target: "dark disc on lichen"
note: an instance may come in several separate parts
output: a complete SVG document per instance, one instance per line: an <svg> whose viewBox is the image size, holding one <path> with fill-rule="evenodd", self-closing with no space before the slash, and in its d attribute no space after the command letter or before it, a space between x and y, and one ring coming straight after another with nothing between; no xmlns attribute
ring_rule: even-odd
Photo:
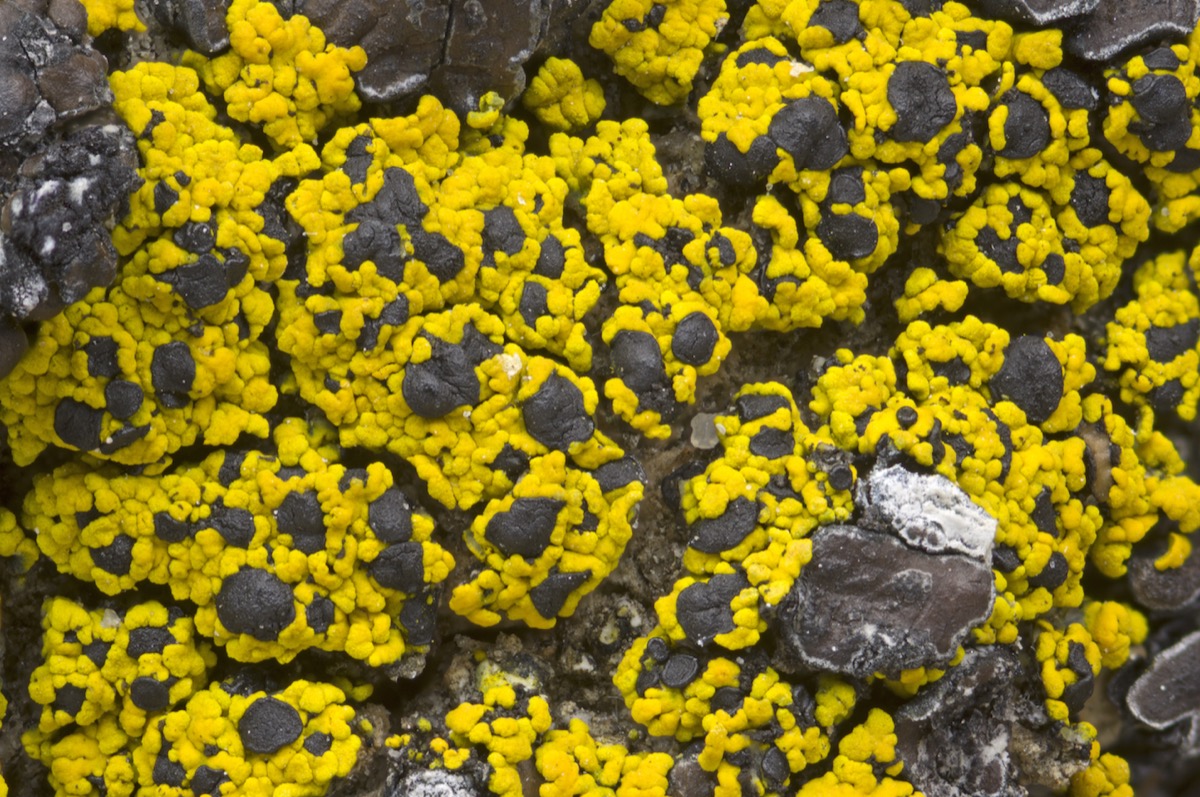
<svg viewBox="0 0 1200 797"><path fill-rule="evenodd" d="M147 712L156 712L161 711L169 705L169 690L166 684L154 678L147 676L142 676L133 680L129 687L131 700L137 707Z"/></svg>
<svg viewBox="0 0 1200 797"><path fill-rule="evenodd" d="M529 457L516 449L506 442L491 464L492 468L504 474L514 484L520 476L529 469Z"/></svg>
<svg viewBox="0 0 1200 797"><path fill-rule="evenodd" d="M823 0L809 18L808 25L822 27L831 33L835 45L843 44L863 33L859 18L859 6L849 0Z"/></svg>
<svg viewBox="0 0 1200 797"><path fill-rule="evenodd" d="M769 137L760 137L755 139L746 153L741 152L733 142L729 140L725 133L720 133L715 141L709 143L705 149L705 160L706 170L709 176L731 187L749 187L763 182L774 169L779 160L775 142Z"/></svg>
<svg viewBox="0 0 1200 797"><path fill-rule="evenodd" d="M748 394L738 398L735 403L737 411L742 420L747 422L768 416L781 409L787 409L790 405L784 397L776 395Z"/></svg>
<svg viewBox="0 0 1200 797"><path fill-rule="evenodd" d="M483 246L486 253L501 252L511 256L517 254L523 248L526 236L512 208L506 205L501 205L484 212Z"/></svg>
<svg viewBox="0 0 1200 797"><path fill-rule="evenodd" d="M190 309L199 310L218 304L225 299L229 286L224 264L210 252L202 255L193 263L183 265L162 274L161 279L173 287Z"/></svg>
<svg viewBox="0 0 1200 797"><path fill-rule="evenodd" d="M326 632L333 624L335 617L335 606L331 600L321 595L314 595L311 602L305 611L306 621L309 627L316 633L321 634Z"/></svg>
<svg viewBox="0 0 1200 797"><path fill-rule="evenodd" d="M1170 363L1181 355L1195 348L1200 338L1200 319L1193 319L1187 322L1168 327L1152 326L1145 333L1147 351L1151 359L1160 363Z"/></svg>
<svg viewBox="0 0 1200 797"><path fill-rule="evenodd" d="M190 524L176 520L166 512L161 512L154 515L154 525L155 535L164 542L171 543L181 542L189 536L192 532Z"/></svg>
<svg viewBox="0 0 1200 797"><path fill-rule="evenodd" d="M744 68L753 64L759 64L771 67L780 62L786 60L784 57L777 55L770 50L764 47L760 47L739 53L735 61L737 68Z"/></svg>
<svg viewBox="0 0 1200 797"><path fill-rule="evenodd" d="M1034 508L1030 516L1038 530L1056 537L1058 536L1057 519L1057 514L1052 497L1052 492L1049 487L1043 487L1035 499Z"/></svg>
<svg viewBox="0 0 1200 797"><path fill-rule="evenodd" d="M342 241L343 253L342 263L347 269L356 270L368 261L374 263L377 273L397 283L402 282L404 275L404 267L407 257L401 245L401 239L394 225L377 219L368 217L361 220L356 228L345 235Z"/></svg>
<svg viewBox="0 0 1200 797"><path fill-rule="evenodd" d="M55 410L54 430L63 442L82 451L92 451L99 447L104 412L71 398L65 398L59 402Z"/></svg>
<svg viewBox="0 0 1200 797"><path fill-rule="evenodd" d="M187 394L191 390L196 374L196 364L186 343L179 341L173 341L155 348L152 358L150 371L152 384L162 405L171 409L180 408L186 405L189 399Z"/></svg>
<svg viewBox="0 0 1200 797"><path fill-rule="evenodd" d="M692 682L699 670L699 661L695 656L685 653L676 653L667 660L663 668L661 676L663 684L671 688L682 689Z"/></svg>
<svg viewBox="0 0 1200 797"><path fill-rule="evenodd" d="M292 536L292 547L309 555L324 550L326 542L326 530L324 516L317 494L310 491L288 493L275 513L278 529L282 533Z"/></svg>
<svg viewBox="0 0 1200 797"><path fill-rule="evenodd" d="M218 480L221 485L226 487L230 486L233 482L241 477L241 469L245 459L245 452L239 451L226 451L220 468L218 472Z"/></svg>
<svg viewBox="0 0 1200 797"><path fill-rule="evenodd" d="M116 379L108 383L105 388L105 405L109 412L116 418L124 420L129 418L136 413L142 404L144 396L143 390L138 384L125 380Z"/></svg>
<svg viewBox="0 0 1200 797"><path fill-rule="evenodd" d="M744 496L739 496L727 504L724 513L714 518L704 518L691 525L689 547L704 553L717 553L737 547L755 528L758 520L759 508L757 504Z"/></svg>
<svg viewBox="0 0 1200 797"><path fill-rule="evenodd" d="M473 323L466 323L462 329L462 336L459 345L462 349L468 361L473 365L478 365L502 353L503 348L481 332Z"/></svg>
<svg viewBox="0 0 1200 797"><path fill-rule="evenodd" d="M891 138L897 141L926 143L934 138L939 132L953 121L957 113L957 103L944 71L928 63L907 61L897 65L888 82L887 93L888 101L897 115L897 121L890 131Z"/></svg>
<svg viewBox="0 0 1200 797"><path fill-rule="evenodd" d="M1077 109L1096 110L1099 106L1099 92L1079 73L1065 67L1056 67L1042 74L1042 82L1065 109Z"/></svg>
<svg viewBox="0 0 1200 797"><path fill-rule="evenodd" d="M414 257L424 263L430 274L443 283L452 281L462 270L465 265L465 254L441 233L428 233L419 225L412 225L409 229Z"/></svg>
<svg viewBox="0 0 1200 797"><path fill-rule="evenodd" d="M352 183L359 184L366 182L369 168L373 160L373 155L368 151L368 147L373 143L370 136L360 134L353 139L345 149L345 160L341 168L350 178Z"/></svg>
<svg viewBox="0 0 1200 797"><path fill-rule="evenodd" d="M1139 78L1133 85L1133 93L1130 101L1140 118L1137 122L1131 124L1130 129L1136 132L1147 148L1156 151L1171 151L1184 147L1191 136L1190 105L1183 83L1173 74L1152 74Z"/></svg>
<svg viewBox="0 0 1200 797"><path fill-rule="evenodd" d="M1054 353L1042 337L1034 335L1023 335L1010 343L1005 352L1003 365L998 373L991 377L989 384L993 394L993 400L1004 399L1010 400L1023 410L1031 424L1042 424L1055 412L1063 396L1064 380L1062 367Z"/></svg>
<svg viewBox="0 0 1200 797"><path fill-rule="evenodd" d="M719 333L710 318L703 313L696 311L684 317L677 326L671 340L671 351L675 359L688 365L699 366L709 362L719 338Z"/></svg>
<svg viewBox="0 0 1200 797"><path fill-rule="evenodd" d="M532 274L556 280L561 278L565 265L565 249L558 237L548 233L540 245L540 252Z"/></svg>
<svg viewBox="0 0 1200 797"><path fill-rule="evenodd" d="M536 497L524 497L515 499L510 508L495 515L488 521L485 531L485 538L499 549L506 556L518 555L532 561L542 554L550 542L557 523L558 514L565 504L560 500Z"/></svg>
<svg viewBox="0 0 1200 797"><path fill-rule="evenodd" d="M1043 150L1051 140L1051 132L1049 122L1049 115L1042 105L1026 93L1014 90L1009 92L1002 98L1002 102L1007 108L1008 113L1003 126L1006 145L998 154L1011 159L1022 159L1032 157Z"/></svg>
<svg viewBox="0 0 1200 797"><path fill-rule="evenodd" d="M826 207L833 204L858 204L866 201L866 193L863 178L863 170L861 166L852 166L838 169L831 174L829 187L825 203Z"/></svg>
<svg viewBox="0 0 1200 797"><path fill-rule="evenodd" d="M878 230L873 220L854 213L842 215L826 212L817 227L817 235L829 250L835 259L846 261L867 257L873 253L878 243Z"/></svg>
<svg viewBox="0 0 1200 797"><path fill-rule="evenodd" d="M260 697L248 706L238 722L238 732L246 751L262 754L271 754L296 740L301 735L304 726L298 711L291 705L272 697Z"/></svg>
<svg viewBox="0 0 1200 797"><path fill-rule="evenodd" d="M1062 255L1058 253L1051 253L1046 257L1041 266L1046 278L1047 284L1052 285L1060 285L1065 277L1066 266L1065 261Z"/></svg>
<svg viewBox="0 0 1200 797"><path fill-rule="evenodd" d="M56 689L53 707L56 711L62 711L73 717L79 712L83 705L86 695L86 690L81 687L71 684L66 684Z"/></svg>
<svg viewBox="0 0 1200 797"><path fill-rule="evenodd" d="M247 634L261 641L270 642L276 640L279 634L295 620L294 597L291 588L272 573L251 567L245 567L223 581L215 600L218 619L232 633Z"/></svg>
<svg viewBox="0 0 1200 797"><path fill-rule="evenodd" d="M243 508L225 506L223 499L217 499L212 506L207 524L218 532L228 545L238 548L248 549L256 532L253 513Z"/></svg>
<svg viewBox="0 0 1200 797"><path fill-rule="evenodd" d="M631 456L626 456L620 459L605 464L596 469L592 475L597 481L603 493L607 493L636 481L646 484L648 480L644 470L638 461Z"/></svg>
<svg viewBox="0 0 1200 797"><path fill-rule="evenodd" d="M132 562L132 551L135 541L132 537L120 533L109 545L91 550L92 559L95 565L106 572L119 576L128 575Z"/></svg>
<svg viewBox="0 0 1200 797"><path fill-rule="evenodd" d="M313 317L314 325L320 334L335 335L339 335L341 330L342 310L330 310L321 312L315 313Z"/></svg>
<svg viewBox="0 0 1200 797"><path fill-rule="evenodd" d="M381 219L392 224L418 225L428 212L428 206L421 200L412 175L405 169L398 167L390 167L384 170L384 184L372 201Z"/></svg>
<svg viewBox="0 0 1200 797"><path fill-rule="evenodd" d="M314 732L304 741L303 746L305 750L314 756L321 756L331 748L332 744L332 737L330 734L321 732Z"/></svg>
<svg viewBox="0 0 1200 797"><path fill-rule="evenodd" d="M1052 592L1064 583L1069 574L1069 566L1064 555L1058 551L1054 551L1043 568L1037 575L1029 577L1028 582L1031 587L1036 588L1043 587Z"/></svg>
<svg viewBox="0 0 1200 797"><path fill-rule="evenodd" d="M783 784L790 777L791 771L786 755L780 748L772 746L763 757L761 765L762 772L768 781L774 784Z"/></svg>
<svg viewBox="0 0 1200 797"><path fill-rule="evenodd" d="M537 319L549 314L547 302L548 296L546 288L542 284L530 281L524 284L518 307L519 314L528 326L536 328Z"/></svg>
<svg viewBox="0 0 1200 797"><path fill-rule="evenodd" d="M93 336L83 348L87 356L87 368L90 376L113 378L119 373L117 357L119 349L118 345L114 339L108 336Z"/></svg>
<svg viewBox="0 0 1200 797"><path fill-rule="evenodd" d="M1024 270L1018 258L1018 248L1020 241L1015 234L1010 234L1008 238L1001 239L995 230L989 226L985 226L977 232L974 242L979 251L1005 273L1019 273Z"/></svg>
<svg viewBox="0 0 1200 797"><path fill-rule="evenodd" d="M768 427L762 429L751 438L749 447L752 454L770 459L776 459L791 455L793 452L795 440L789 430Z"/></svg>
<svg viewBox="0 0 1200 797"><path fill-rule="evenodd" d="M98 450L105 455L110 455L121 449L129 446L146 436L150 429L149 424L140 426L125 426L112 432L100 445Z"/></svg>
<svg viewBox="0 0 1200 797"><path fill-rule="evenodd" d="M696 644L707 645L715 636L734 631L732 600L750 584L740 573L714 575L706 582L697 582L685 588L679 595L676 602L676 617L687 638Z"/></svg>
<svg viewBox="0 0 1200 797"><path fill-rule="evenodd" d="M220 785L229 780L228 774L223 771L202 764L197 768L192 777L190 784L193 794L209 797L215 797L220 794Z"/></svg>
<svg viewBox="0 0 1200 797"><path fill-rule="evenodd" d="M839 120L834 106L824 98L810 96L791 101L773 116L768 127L768 138L792 157L796 170L829 170L849 152L847 135Z"/></svg>
<svg viewBox="0 0 1200 797"><path fill-rule="evenodd" d="M594 423L585 408L583 395L579 388L560 374L552 374L534 395L523 405L523 416L527 432L538 442L551 449L565 451L571 443L584 441L590 438L594 430Z"/></svg>
<svg viewBox="0 0 1200 797"><path fill-rule="evenodd" d="M393 486L368 505L368 523L377 538L388 543L400 543L410 541L413 529L411 506L403 492Z"/></svg>
<svg viewBox="0 0 1200 797"><path fill-rule="evenodd" d="M177 788L182 786L186 776L186 771L180 763L170 760L168 751L165 747L157 756L152 772L152 778L155 784L165 786Z"/></svg>
<svg viewBox="0 0 1200 797"><path fill-rule="evenodd" d="M1104 179L1094 177L1087 173L1080 171L1074 177L1074 184L1070 198L1070 203L1080 221L1088 227L1097 227L1109 223L1110 210L1109 206L1110 192Z"/></svg>
<svg viewBox="0 0 1200 797"><path fill-rule="evenodd" d="M167 627L147 626L130 629L126 651L128 655L135 658L147 654L161 654L168 645L178 644L175 637Z"/></svg>
<svg viewBox="0 0 1200 797"><path fill-rule="evenodd" d="M425 578L423 559L425 551L420 543L405 542L388 545L370 564L368 569L371 576L384 588L403 592L410 595L415 593L423 586Z"/></svg>
<svg viewBox="0 0 1200 797"><path fill-rule="evenodd" d="M665 415L673 411L675 407L674 392L664 364L657 340L649 332L630 330L621 330L614 336L610 346L614 370L622 383L638 397L639 409L652 411Z"/></svg>
<svg viewBox="0 0 1200 797"><path fill-rule="evenodd" d="M413 412L422 417L431 419L443 417L454 409L465 406L472 406L479 400L480 383L472 365L461 347L431 337L432 353L430 358L420 363L411 363L406 366L401 388L402 396Z"/></svg>
<svg viewBox="0 0 1200 797"><path fill-rule="evenodd" d="M432 644L435 636L437 613L437 605L436 601L421 593L405 601L400 613L400 622L405 632L405 639L408 644L422 646Z"/></svg>
<svg viewBox="0 0 1200 797"><path fill-rule="evenodd" d="M565 573L552 572L541 582L530 590L530 598L534 607L543 618L552 619L557 616L572 593L589 579L591 575L591 571Z"/></svg>
<svg viewBox="0 0 1200 797"><path fill-rule="evenodd" d="M101 640L96 640L83 646L83 653L98 669L102 668L106 662L108 653L111 648L112 644Z"/></svg>

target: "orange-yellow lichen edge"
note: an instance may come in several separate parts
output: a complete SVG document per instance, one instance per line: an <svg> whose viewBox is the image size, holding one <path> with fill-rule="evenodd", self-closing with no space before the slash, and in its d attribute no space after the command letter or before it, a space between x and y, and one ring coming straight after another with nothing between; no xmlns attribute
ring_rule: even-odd
<svg viewBox="0 0 1200 797"><path fill-rule="evenodd" d="M288 660L308 648L342 652L375 666L392 664L432 643L438 586L453 568L453 557L430 539L434 524L393 484L391 472L379 462L352 469L339 464L331 432L291 419L276 426L274 453L251 449L218 451L195 465L181 465L157 477L138 476L71 463L38 478L24 508L31 528L37 529L40 549L62 571L94 584L107 595L131 591L146 583L167 585L176 599L194 603L197 633L215 640L232 657L241 661Z"/></svg>

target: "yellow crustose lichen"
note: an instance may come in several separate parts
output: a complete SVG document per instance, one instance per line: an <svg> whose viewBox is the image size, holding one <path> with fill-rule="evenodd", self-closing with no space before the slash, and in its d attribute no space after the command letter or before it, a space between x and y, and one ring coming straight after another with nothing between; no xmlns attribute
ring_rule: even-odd
<svg viewBox="0 0 1200 797"><path fill-rule="evenodd" d="M230 117L258 125L278 149L293 149L297 144L314 142L319 132L333 119L354 113L362 106L354 90L353 73L365 67L366 55L361 47L342 48L327 43L323 32L298 13L285 20L273 4L260 0L233 0L226 14L231 50L210 60L196 53L186 53L182 63L197 70L211 94L223 96Z"/></svg>

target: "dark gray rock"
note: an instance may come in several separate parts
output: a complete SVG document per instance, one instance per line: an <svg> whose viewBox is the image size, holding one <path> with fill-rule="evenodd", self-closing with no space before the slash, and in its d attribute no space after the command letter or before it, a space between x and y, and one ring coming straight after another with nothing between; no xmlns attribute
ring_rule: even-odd
<svg viewBox="0 0 1200 797"><path fill-rule="evenodd" d="M469 775L441 770L416 770L400 777L388 785L384 793L388 797L478 797L484 793Z"/></svg>
<svg viewBox="0 0 1200 797"><path fill-rule="evenodd" d="M413 2L395 3L384 0L309 0L302 5L304 15L325 32L329 41L343 47L358 45L363 47L368 57L367 66L355 76L357 88L365 99L375 102L393 101L416 93L425 87L433 70L441 61L450 13L450 0L417 0Z"/></svg>
<svg viewBox="0 0 1200 797"><path fill-rule="evenodd" d="M1008 705L1013 682L1021 670L1017 654L1007 647L996 646L969 650L961 663L950 669L943 678L928 687L895 714L899 754L905 762L906 777L928 797L1015 797L1024 793L1017 784L1015 768L1008 751L1011 738Z"/></svg>
<svg viewBox="0 0 1200 797"><path fill-rule="evenodd" d="M149 0L149 7L156 21L180 35L190 47L206 55L212 56L228 48L229 36L225 21L230 0Z"/></svg>
<svg viewBox="0 0 1200 797"><path fill-rule="evenodd" d="M828 526L813 534L813 555L781 609L785 644L810 668L867 677L877 672L894 674L901 670L923 666L945 666L971 628L990 616L993 598L992 568L979 559L956 554L935 555L909 548L895 537L850 526Z"/></svg>
<svg viewBox="0 0 1200 797"><path fill-rule="evenodd" d="M415 0L398 4L381 0L303 0L293 5L326 33L329 41L340 46L362 45L368 56L367 66L355 76L357 89L367 102L389 103L429 91L461 115L477 109L480 98L489 91L497 91L506 102L516 97L525 87L525 64L536 56L560 52L563 38L581 16L587 0Z"/></svg>
<svg viewBox="0 0 1200 797"><path fill-rule="evenodd" d="M12 370L23 351L19 324L49 318L96 286L109 284L115 275L116 255L109 234L116 217L125 214L129 192L136 186L137 155L132 134L118 122L111 110L106 58L91 47L86 35L86 15L77 2L22 0L0 5L0 135L0 378Z"/></svg>
<svg viewBox="0 0 1200 797"><path fill-rule="evenodd" d="M137 159L132 133L112 120L104 124L88 125L61 138L53 138L45 148L26 159L12 188L4 197L0 225L0 316L24 320L43 320L56 314L61 308L82 298L93 287L110 283L116 271L116 253L109 236L112 219L124 212L130 190L135 187Z"/></svg>
<svg viewBox="0 0 1200 797"><path fill-rule="evenodd" d="M1158 653L1145 673L1134 682L1126 697L1126 704L1135 718L1153 728L1163 729L1185 720L1195 721L1200 714L1200 632L1193 632L1174 645Z"/></svg>
<svg viewBox="0 0 1200 797"><path fill-rule="evenodd" d="M985 14L1011 20L1043 25L1088 14L1096 8L1100 0L978 0L976 4Z"/></svg>
<svg viewBox="0 0 1200 797"><path fill-rule="evenodd" d="M1138 603L1149 609L1163 611L1179 610L1200 598L1200 556L1193 554L1188 557L1180 568L1159 571L1154 565L1155 557L1147 555L1135 555L1129 563L1129 578L1133 593Z"/></svg>
<svg viewBox="0 0 1200 797"><path fill-rule="evenodd" d="M1128 49L1165 38L1176 38L1181 40L1191 32L1200 13L1200 4L1195 0L1099 0L1089 15L1081 19L1078 24L1068 31L1064 39L1065 49L1076 56L1093 61L1105 61Z"/></svg>

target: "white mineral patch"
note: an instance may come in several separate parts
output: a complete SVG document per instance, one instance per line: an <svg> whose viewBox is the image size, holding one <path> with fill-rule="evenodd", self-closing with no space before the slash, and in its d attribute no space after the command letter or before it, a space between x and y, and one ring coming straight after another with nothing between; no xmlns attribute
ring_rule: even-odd
<svg viewBox="0 0 1200 797"><path fill-rule="evenodd" d="M79 177L74 179L70 183L70 198L73 203L77 205L82 205L86 197L86 191L90 188L94 181L91 177Z"/></svg>
<svg viewBox="0 0 1200 797"><path fill-rule="evenodd" d="M390 793L396 795L406 795L406 797L460 797L476 794L472 781L465 775L438 770L427 770L414 772L405 777L396 790Z"/></svg>
<svg viewBox="0 0 1200 797"><path fill-rule="evenodd" d="M954 552L961 553L989 562L997 525L996 520L972 501L966 493L944 476L913 473L898 465L874 470L859 485L857 500L865 510L862 524L868 528L895 533L911 546L933 553Z"/></svg>
<svg viewBox="0 0 1200 797"><path fill-rule="evenodd" d="M522 370L523 364L520 356L515 354L507 353L498 355L498 361L500 366L508 378L513 378Z"/></svg>
<svg viewBox="0 0 1200 797"><path fill-rule="evenodd" d="M719 441L717 429L715 422L716 415L709 413L699 413L692 418L690 442L695 447L702 450L709 450L715 447Z"/></svg>

